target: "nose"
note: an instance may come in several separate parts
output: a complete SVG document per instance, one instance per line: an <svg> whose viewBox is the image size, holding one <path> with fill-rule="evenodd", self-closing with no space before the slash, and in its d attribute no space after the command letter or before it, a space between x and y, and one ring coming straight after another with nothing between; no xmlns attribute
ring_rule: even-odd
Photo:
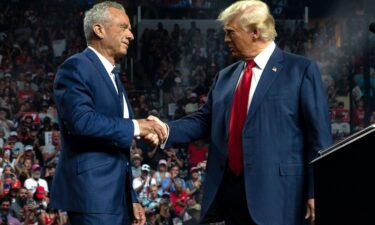
<svg viewBox="0 0 375 225"><path fill-rule="evenodd" d="M224 38L224 42L227 43L231 42L230 41L230 38L228 34L225 34Z"/></svg>
<svg viewBox="0 0 375 225"><path fill-rule="evenodd" d="M134 41L134 36L132 32L129 30L129 34L127 36L128 39L132 41L133 39Z"/></svg>

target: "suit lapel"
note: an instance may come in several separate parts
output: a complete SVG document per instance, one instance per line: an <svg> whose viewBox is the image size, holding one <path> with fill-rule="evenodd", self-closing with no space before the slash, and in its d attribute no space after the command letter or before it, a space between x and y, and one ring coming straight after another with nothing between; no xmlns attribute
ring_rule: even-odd
<svg viewBox="0 0 375 225"><path fill-rule="evenodd" d="M94 66L98 71L98 72L104 81L104 82L111 92L113 96L113 98L118 99L116 90L111 79L108 74L104 66L98 57L91 49L87 48L84 51L84 53L87 57L93 64ZM118 111L120 115L123 115L123 109L120 108L121 104L117 104L116 106Z"/></svg>
<svg viewBox="0 0 375 225"><path fill-rule="evenodd" d="M245 64L245 62L242 62L238 64L233 73L230 72L230 71L227 73L232 74L229 79L228 84L229 89L228 92L226 100L225 98L226 103L227 104L224 104L229 106L225 108L225 112L226 132L226 137L228 137L230 122L231 111L233 102L234 93L239 79Z"/></svg>
<svg viewBox="0 0 375 225"><path fill-rule="evenodd" d="M283 67L281 63L283 59L283 57L282 50L276 47L264 69L259 82L254 93L254 95L251 103L249 109L248 115L246 119L245 124L252 119L254 115L257 110L262 102L267 92L277 77L277 76L281 71Z"/></svg>

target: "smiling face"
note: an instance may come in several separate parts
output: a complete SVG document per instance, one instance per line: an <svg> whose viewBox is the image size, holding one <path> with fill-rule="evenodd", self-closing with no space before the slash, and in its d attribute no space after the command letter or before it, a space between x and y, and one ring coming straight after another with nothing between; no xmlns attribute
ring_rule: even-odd
<svg viewBox="0 0 375 225"><path fill-rule="evenodd" d="M130 42L135 39L131 31L131 27L129 18L124 11L113 7L108 9L107 14L107 22L94 24L93 30L100 39L100 43L97 50L100 52L112 62L114 62L114 59L121 56L127 54L128 49Z"/></svg>
<svg viewBox="0 0 375 225"><path fill-rule="evenodd" d="M112 23L111 24L108 28L108 46L112 51L114 56L121 56L126 54L129 46L130 41L134 39L134 37L131 31L131 27L129 19L127 15L122 11L118 9L114 8L110 8L109 10Z"/></svg>

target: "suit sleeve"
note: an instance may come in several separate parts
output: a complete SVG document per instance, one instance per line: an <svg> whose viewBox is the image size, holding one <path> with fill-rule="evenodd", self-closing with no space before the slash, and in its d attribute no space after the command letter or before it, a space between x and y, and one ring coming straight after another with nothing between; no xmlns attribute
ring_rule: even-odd
<svg viewBox="0 0 375 225"><path fill-rule="evenodd" d="M331 145L332 143L331 131L327 101L327 97L321 79L321 75L317 66L315 63L310 63L305 72L304 78L302 82L301 91L301 101L300 103L302 108L303 124L306 140L305 147L307 151L307 161L309 162L318 156L318 151ZM309 170L308 179L308 190L307 197L310 198L314 197L313 171L312 166L309 165L308 172Z"/></svg>
<svg viewBox="0 0 375 225"><path fill-rule="evenodd" d="M54 95L60 119L68 133L73 135L100 139L120 148L130 148L134 133L134 126L131 119L124 119L120 117L110 117L96 112L94 98L89 87L85 82L83 68L87 67L87 63L83 62L78 59L70 59L61 66L57 74L54 85Z"/></svg>

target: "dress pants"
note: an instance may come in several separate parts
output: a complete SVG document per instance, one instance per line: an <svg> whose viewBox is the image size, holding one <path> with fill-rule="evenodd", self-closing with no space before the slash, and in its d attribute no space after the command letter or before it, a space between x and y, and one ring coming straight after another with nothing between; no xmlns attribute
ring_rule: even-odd
<svg viewBox="0 0 375 225"><path fill-rule="evenodd" d="M239 176L235 176L227 166L221 185L220 190L219 196L220 194L220 199L219 203L221 207L225 221L225 225L257 225L252 219L249 213L246 197L244 178L243 171Z"/></svg>

